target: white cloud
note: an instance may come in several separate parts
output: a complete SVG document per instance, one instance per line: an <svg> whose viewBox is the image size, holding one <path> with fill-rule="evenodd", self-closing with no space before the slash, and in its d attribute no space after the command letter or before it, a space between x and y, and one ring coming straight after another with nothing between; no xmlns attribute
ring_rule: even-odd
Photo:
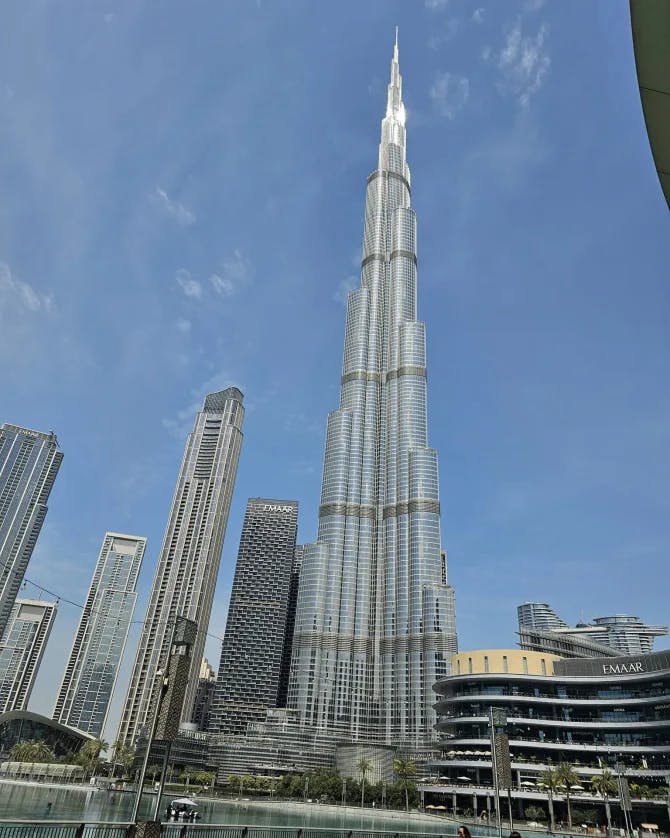
<svg viewBox="0 0 670 838"><path fill-rule="evenodd" d="M448 4L449 0L425 0L425 5L428 9L435 10L441 10L446 8Z"/></svg>
<svg viewBox="0 0 670 838"><path fill-rule="evenodd" d="M25 311L35 312L40 311L51 312L54 308L53 296L51 294L45 295L38 292L29 284L13 276L10 267L5 262L0 262L0 313L7 312L11 308L18 308Z"/></svg>
<svg viewBox="0 0 670 838"><path fill-rule="evenodd" d="M545 43L548 29L543 23L535 35L524 35L521 22L518 18L513 27L508 31L504 45L497 58L497 65L501 73L500 90L515 97L521 106L527 107L533 95L539 91L550 68L551 60Z"/></svg>
<svg viewBox="0 0 670 838"><path fill-rule="evenodd" d="M185 335L189 334L192 326L191 321L181 317L177 319L176 324L177 330L181 333Z"/></svg>
<svg viewBox="0 0 670 838"><path fill-rule="evenodd" d="M224 259L218 272L211 275L209 280L214 290L221 296L229 297L236 293L239 289L251 283L253 276L253 265L237 248L232 254Z"/></svg>
<svg viewBox="0 0 670 838"><path fill-rule="evenodd" d="M173 219L182 226L189 226L195 223L196 219L194 212L178 201L171 198L164 189L157 187L154 194L154 199L157 204L165 214Z"/></svg>
<svg viewBox="0 0 670 838"><path fill-rule="evenodd" d="M478 24L483 22L485 17L485 10L482 6L473 11L471 18L473 22L478 23Z"/></svg>
<svg viewBox="0 0 670 838"><path fill-rule="evenodd" d="M358 277L351 275L340 281L338 285L337 289L333 295L333 300L346 307L349 292L359 287L359 282Z"/></svg>
<svg viewBox="0 0 670 838"><path fill-rule="evenodd" d="M192 277L189 271L181 269L177 271L175 278L177 282L186 296L198 299L201 299L202 295L202 286L200 282Z"/></svg>
<svg viewBox="0 0 670 838"><path fill-rule="evenodd" d="M229 297L233 295L235 291L233 283L228 279L217 274L213 274L209 277L209 281L216 292L220 295L225 297Z"/></svg>
<svg viewBox="0 0 670 838"><path fill-rule="evenodd" d="M440 115L453 119L457 112L465 105L469 98L470 90L469 80L465 77L447 72L437 74L430 89L429 94L435 108Z"/></svg>

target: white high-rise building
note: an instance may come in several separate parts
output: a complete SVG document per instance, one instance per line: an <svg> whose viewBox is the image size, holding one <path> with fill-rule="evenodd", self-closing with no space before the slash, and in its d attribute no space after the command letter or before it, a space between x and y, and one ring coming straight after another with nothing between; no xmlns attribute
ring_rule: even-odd
<svg viewBox="0 0 670 838"><path fill-rule="evenodd" d="M3 424L0 428L0 637L6 627L36 542L47 512L47 502L64 455L58 450L58 442L55 434L35 431L9 424Z"/></svg>
<svg viewBox="0 0 670 838"><path fill-rule="evenodd" d="M664 625L649 625L636 616L621 614L593 619L590 623L582 622L571 628L547 603L527 602L517 607L519 643L522 649L558 654L565 657L592 657L651 654L655 638L668 635L668 627Z"/></svg>
<svg viewBox="0 0 670 838"><path fill-rule="evenodd" d="M203 408L196 416L193 429L188 438L153 583L117 739L129 746L134 745L141 728L147 724L158 688L157 671L167 663L176 616L182 616L198 624L197 638L192 650L192 663L183 709L182 721L190 723L197 689L199 673L210 616L242 441L243 395L236 387L231 388L207 395Z"/></svg>
<svg viewBox="0 0 670 838"><path fill-rule="evenodd" d="M55 618L57 607L56 602L47 602L39 600L17 599L10 612L10 618L0 639L0 713L26 709L45 647Z"/></svg>
<svg viewBox="0 0 670 838"><path fill-rule="evenodd" d="M537 602L527 602L517 606L518 623L520 628L528 628L544 630L555 630L568 628L568 624L560 618L552 608L547 603Z"/></svg>
<svg viewBox="0 0 670 838"><path fill-rule="evenodd" d="M114 689L137 598L136 583L146 546L146 537L107 532L104 537L92 580L76 633L53 713L54 720L99 737L103 730Z"/></svg>
<svg viewBox="0 0 670 838"><path fill-rule="evenodd" d="M394 744L421 745L435 739L432 683L448 673L449 658L457 651L453 589L443 580L437 452L429 447L427 431L425 325L417 319L417 272L416 217L411 205L410 171L406 161L405 112L396 40L376 171L367 178L361 283L348 299L339 409L328 416L317 542L305 547L297 606L288 701L304 726L331 731L342 740Z"/></svg>

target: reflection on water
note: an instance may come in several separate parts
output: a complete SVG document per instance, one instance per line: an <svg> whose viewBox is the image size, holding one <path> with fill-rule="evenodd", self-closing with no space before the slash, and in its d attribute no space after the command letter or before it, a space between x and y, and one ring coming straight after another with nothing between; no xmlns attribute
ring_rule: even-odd
<svg viewBox="0 0 670 838"><path fill-rule="evenodd" d="M217 801L201 800L198 809L202 823L219 823L248 825L334 827L357 829L426 832L455 835L455 825L450 822L421 817L391 817L372 810L357 812L351 809L336 811L328 807L287 803L271 807L244 801ZM133 793L90 789L46 788L41 786L0 783L0 818L70 820L103 821L129 821L134 799ZM152 817L156 796L144 794L140 809L140 818ZM162 818L168 802L174 795L163 796L160 814Z"/></svg>

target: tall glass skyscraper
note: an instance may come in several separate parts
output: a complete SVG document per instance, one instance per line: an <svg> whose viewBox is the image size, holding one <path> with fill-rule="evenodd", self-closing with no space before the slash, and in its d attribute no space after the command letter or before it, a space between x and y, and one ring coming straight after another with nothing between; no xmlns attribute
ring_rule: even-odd
<svg viewBox="0 0 670 838"><path fill-rule="evenodd" d="M142 727L146 725L157 694L157 671L167 664L176 616L182 616L197 623L198 633L191 652L192 661L181 721L190 722L198 685L199 673L210 616L242 441L243 395L236 387L206 395L203 408L196 416L193 431L189 434L152 587L117 738L124 744L133 746Z"/></svg>
<svg viewBox="0 0 670 838"><path fill-rule="evenodd" d="M406 159L405 112L396 40L376 171L368 177L360 288L349 293L339 409L328 416L317 543L306 546L299 590L289 690L289 706L298 710L302 725L331 730L345 740L421 745L435 738L432 684L447 673L449 657L457 651L453 590L442 578L437 454L427 440L425 326L416 317L416 219L410 203L410 174Z"/></svg>
<svg viewBox="0 0 670 838"><path fill-rule="evenodd" d="M244 734L249 722L264 720L267 708L276 708L282 699L282 664L284 659L292 580L295 562L298 510L297 501L260 498L250 498L247 504L240 542L217 679L209 715L208 730L213 733Z"/></svg>
<svg viewBox="0 0 670 838"><path fill-rule="evenodd" d="M56 702L53 717L57 721L97 736L102 734L137 598L136 584L146 545L146 538L107 532L104 538Z"/></svg>
<svg viewBox="0 0 670 838"><path fill-rule="evenodd" d="M54 433L44 433L4 423L0 428L0 637L4 631L48 509L47 502L64 454L58 450L58 442Z"/></svg>
<svg viewBox="0 0 670 838"><path fill-rule="evenodd" d="M46 644L55 618L57 607L57 603L17 598L10 612L10 618L3 634L0 638L0 713L26 709Z"/></svg>

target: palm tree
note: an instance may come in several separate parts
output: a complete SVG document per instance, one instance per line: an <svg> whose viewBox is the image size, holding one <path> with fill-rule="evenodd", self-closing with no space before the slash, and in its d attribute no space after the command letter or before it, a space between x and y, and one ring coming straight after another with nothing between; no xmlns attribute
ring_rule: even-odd
<svg viewBox="0 0 670 838"><path fill-rule="evenodd" d="M148 765L146 773L151 775L151 784L154 785L156 776L160 776L162 772L162 764L153 764L149 766Z"/></svg>
<svg viewBox="0 0 670 838"><path fill-rule="evenodd" d="M194 779L196 783L197 781L201 786L201 790L208 786L212 784L216 775L211 772L201 770L195 773Z"/></svg>
<svg viewBox="0 0 670 838"><path fill-rule="evenodd" d="M120 765L124 774L128 774L133 764L135 756L135 753L133 749L125 745L121 740L117 740L114 745L114 750L112 772L112 778L115 774L116 766Z"/></svg>
<svg viewBox="0 0 670 838"><path fill-rule="evenodd" d="M617 782L612 772L608 769L604 769L600 774L592 776L590 781L592 790L603 798L605 808L607 823L607 833L611 834L611 813L610 809L609 798L615 795L617 791Z"/></svg>
<svg viewBox="0 0 670 838"><path fill-rule="evenodd" d="M24 742L18 743L13 746L10 751L10 759L14 761L36 763L45 763L55 761L55 757L52 750L44 740L31 740Z"/></svg>
<svg viewBox="0 0 670 838"><path fill-rule="evenodd" d="M579 784L579 777L571 764L563 762L556 767L556 772L560 785L564 792L566 799L568 822L569 828L572 828L572 820L570 802L570 793L571 787Z"/></svg>
<svg viewBox="0 0 670 838"><path fill-rule="evenodd" d="M365 806L364 805L364 800L365 784L366 774L371 770L373 766L371 761L365 758L361 758L357 763L357 767L360 773L362 778L361 793L361 807Z"/></svg>
<svg viewBox="0 0 670 838"><path fill-rule="evenodd" d="M554 793L562 788L562 783L557 774L556 768L549 768L540 774L538 778L538 785L544 787L548 792L548 798L550 821L550 830L552 833L555 829L555 820L553 804L553 797Z"/></svg>
<svg viewBox="0 0 670 838"><path fill-rule="evenodd" d="M93 739L86 742L77 754L78 760L90 777L95 771L100 759L100 755L109 748L109 744L105 741L101 739Z"/></svg>
<svg viewBox="0 0 670 838"><path fill-rule="evenodd" d="M405 794L406 810L409 813L408 785L410 778L416 776L416 766L414 761L411 757L400 755L394 759L393 768L395 773L403 782Z"/></svg>
<svg viewBox="0 0 670 838"><path fill-rule="evenodd" d="M28 742L19 742L12 746L9 752L9 757L11 761L18 762L26 762L29 753L30 745Z"/></svg>

